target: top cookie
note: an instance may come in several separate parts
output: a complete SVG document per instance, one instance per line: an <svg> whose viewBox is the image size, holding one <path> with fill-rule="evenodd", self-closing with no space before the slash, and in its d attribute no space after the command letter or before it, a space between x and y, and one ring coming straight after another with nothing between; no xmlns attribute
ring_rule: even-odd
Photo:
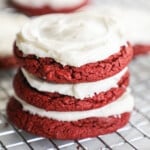
<svg viewBox="0 0 150 150"><path fill-rule="evenodd" d="M87 12L78 12L80 13L68 14L69 15L62 14L58 14L42 16L34 19L23 27L22 31L18 34L16 42L15 53L20 62L23 67L31 73L37 76L46 80L61 83L69 82L74 83L95 81L106 78L115 74L127 66L132 57L132 50L131 46L127 44L117 23L114 19L108 16L103 16L97 13Z"/></svg>

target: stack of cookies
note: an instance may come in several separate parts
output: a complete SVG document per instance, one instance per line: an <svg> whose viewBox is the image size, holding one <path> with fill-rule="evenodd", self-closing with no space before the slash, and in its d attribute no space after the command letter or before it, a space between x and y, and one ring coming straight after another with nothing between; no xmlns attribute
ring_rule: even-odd
<svg viewBox="0 0 150 150"><path fill-rule="evenodd" d="M36 18L31 21L23 27L22 31L18 34L14 51L21 67L16 75L14 79L14 87L15 95L10 101L7 108L7 113L10 120L18 127L30 133L48 138L63 139L79 139L88 137L92 137L113 132L127 124L134 104L133 99L128 89L129 79L128 65L133 55L132 47L125 41L116 21L112 18L108 16L103 16L98 13L86 12L79 12L72 14L59 14L47 15Z"/></svg>

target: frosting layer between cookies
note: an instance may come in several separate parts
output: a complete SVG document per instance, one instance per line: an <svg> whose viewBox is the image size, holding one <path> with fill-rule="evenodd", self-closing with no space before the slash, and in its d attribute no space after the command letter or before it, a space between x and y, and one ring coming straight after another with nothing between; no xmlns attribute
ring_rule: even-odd
<svg viewBox="0 0 150 150"><path fill-rule="evenodd" d="M38 108L27 103L21 99L19 97L15 96L16 100L18 100L22 105L24 111L28 111L30 114L37 115L41 117L48 117L46 118L62 121L79 121L77 120L93 117L106 117L119 115L126 112L130 112L133 110L134 104L134 100L131 94L130 94L128 90L126 93L117 100L116 101L109 104L103 107L96 109L85 111L79 111L65 112L51 111L47 111L43 109Z"/></svg>
<svg viewBox="0 0 150 150"><path fill-rule="evenodd" d="M101 92L105 92L111 89L112 88L118 87L118 83L123 75L127 72L128 68L127 67L121 71L117 74L111 77L107 78L106 79L94 82L83 83L73 84L61 84L53 83L42 80L41 79L36 77L29 73L24 69L22 69L22 71L24 75L30 86L38 90L38 91L47 92L56 92L60 94L71 96L73 96L76 98L82 99L94 96L96 92L96 94L97 94Z"/></svg>
<svg viewBox="0 0 150 150"><path fill-rule="evenodd" d="M65 66L66 65L72 66L79 67L86 64L95 62L103 60L116 53L120 51L121 46L126 45L126 41L125 41L121 31L116 21L112 18L108 16L101 15L96 12L77 12L79 13L67 14L59 14L47 15L34 19L23 27L22 31L18 34L16 42L17 47L26 55L31 54L35 55L38 57L48 57L52 58L57 62Z"/></svg>

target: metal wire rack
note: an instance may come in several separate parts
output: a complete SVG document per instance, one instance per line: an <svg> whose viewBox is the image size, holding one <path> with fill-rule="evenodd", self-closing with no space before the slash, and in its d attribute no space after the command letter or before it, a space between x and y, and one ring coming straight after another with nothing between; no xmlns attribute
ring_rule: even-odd
<svg viewBox="0 0 150 150"><path fill-rule="evenodd" d="M29 134L23 131L18 129L7 120L7 116L5 115L5 111L1 105L0 122L0 150L6 150L4 149L13 150L59 150L109 150L132 150L136 149L141 150L150 150L150 96L149 92L150 86L150 55L148 56L141 56L133 60L130 66L131 74L132 75L131 82L131 86L135 99L135 108L130 121L128 125L114 133L102 136L80 140L72 141L66 141L47 139ZM7 102L12 93L12 88L11 83L14 72L15 71L5 72L0 71L0 101L4 101Z"/></svg>

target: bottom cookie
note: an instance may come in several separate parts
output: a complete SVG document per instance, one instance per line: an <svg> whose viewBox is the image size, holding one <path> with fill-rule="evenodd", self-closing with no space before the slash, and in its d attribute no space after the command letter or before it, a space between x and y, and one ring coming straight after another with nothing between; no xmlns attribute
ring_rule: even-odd
<svg viewBox="0 0 150 150"><path fill-rule="evenodd" d="M80 139L90 137L96 137L96 136L105 134L113 132L122 127L128 122L130 117L130 113L128 112L124 113L120 115L112 116L105 118L107 117L95 117L84 119L77 121L68 122L66 121L59 121L51 119L49 119L45 117L40 117L37 115L33 115L26 111L23 111L22 108L21 104L13 98L12 97L9 103L8 102L7 110L7 114L11 122L14 123L17 127L22 129L30 133L48 138L60 139L65 140L69 140Z"/></svg>
<svg viewBox="0 0 150 150"><path fill-rule="evenodd" d="M150 53L150 45L135 45L133 46L134 52L134 56L140 55L141 54Z"/></svg>
<svg viewBox="0 0 150 150"><path fill-rule="evenodd" d="M17 62L14 56L2 57L0 55L0 69L9 69L13 68L17 66Z"/></svg>

